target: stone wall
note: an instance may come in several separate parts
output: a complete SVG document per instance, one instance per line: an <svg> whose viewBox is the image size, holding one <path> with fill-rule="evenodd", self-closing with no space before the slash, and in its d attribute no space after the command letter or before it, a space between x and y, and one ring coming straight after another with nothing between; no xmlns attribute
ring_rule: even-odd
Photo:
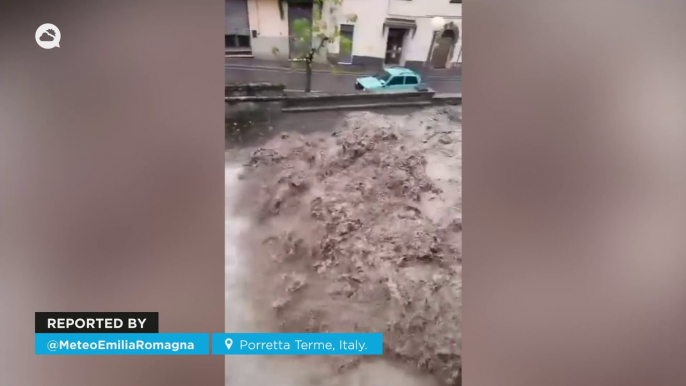
<svg viewBox="0 0 686 386"><path fill-rule="evenodd" d="M249 83L245 84L229 84L225 86L225 97L244 96L263 96L284 95L285 85L272 83Z"/></svg>
<svg viewBox="0 0 686 386"><path fill-rule="evenodd" d="M281 101L278 99L283 96L285 87L283 84L263 83L250 83L248 84L231 84L225 86L225 136L227 141L238 141L250 131L269 122L281 113ZM265 100L259 100L259 98L265 98Z"/></svg>

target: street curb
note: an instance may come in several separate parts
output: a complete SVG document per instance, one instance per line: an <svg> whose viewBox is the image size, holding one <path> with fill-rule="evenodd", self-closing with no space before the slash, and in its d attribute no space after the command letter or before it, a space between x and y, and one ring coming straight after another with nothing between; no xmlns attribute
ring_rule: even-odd
<svg viewBox="0 0 686 386"><path fill-rule="evenodd" d="M303 75L306 71L297 69L293 69L289 67L264 66L233 64L225 64L225 69L240 69L247 70L254 69L269 70L279 72L302 73ZM312 73L319 73L339 75L356 75L361 76L374 74L374 72L366 72L334 71L317 70L313 69ZM457 76L439 75L430 75L422 77L428 79L448 79L453 80L462 79L461 75Z"/></svg>
<svg viewBox="0 0 686 386"><path fill-rule="evenodd" d="M263 66L261 66L225 64L225 68L248 69L257 69L270 70L282 72L290 72L305 73L305 70L293 69L289 67ZM313 69L312 72L315 73L332 73L346 75L365 75L374 74L371 72L361 72L339 71L334 72L322 70Z"/></svg>
<svg viewBox="0 0 686 386"><path fill-rule="evenodd" d="M321 106L293 107L284 107L281 111L285 113L310 112L322 111L345 110L361 110L382 108L405 107L425 107L433 104L429 101L414 101L412 102L391 102L379 103L361 104L343 105Z"/></svg>

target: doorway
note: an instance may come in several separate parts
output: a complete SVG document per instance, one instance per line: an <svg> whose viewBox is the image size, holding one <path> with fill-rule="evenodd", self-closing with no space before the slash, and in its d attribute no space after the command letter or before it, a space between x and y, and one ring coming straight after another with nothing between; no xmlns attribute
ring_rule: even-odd
<svg viewBox="0 0 686 386"><path fill-rule="evenodd" d="M340 44L339 49L339 64L352 64L352 50L354 31L354 25L346 24L340 24L340 42L344 39L348 41L348 44Z"/></svg>
<svg viewBox="0 0 686 386"><path fill-rule="evenodd" d="M385 59L385 64L393 64L395 65L400 64L400 61L402 53L403 44L407 30L399 28L388 28L388 34Z"/></svg>
<svg viewBox="0 0 686 386"><path fill-rule="evenodd" d="M436 45L433 52L432 57L431 64L433 68L446 68L448 60L454 48L456 41L456 36L455 32L451 29L447 29L442 32L440 37L436 41Z"/></svg>
<svg viewBox="0 0 686 386"><path fill-rule="evenodd" d="M301 57L307 53L312 47L312 23L313 5L312 1L289 1L288 6L289 47L289 57L294 58Z"/></svg>

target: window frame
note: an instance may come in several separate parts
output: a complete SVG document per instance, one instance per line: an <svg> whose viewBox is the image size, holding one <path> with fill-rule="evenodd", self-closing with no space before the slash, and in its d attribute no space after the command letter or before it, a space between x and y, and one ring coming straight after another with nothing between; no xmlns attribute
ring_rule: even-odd
<svg viewBox="0 0 686 386"><path fill-rule="evenodd" d="M403 86L405 81L406 76L402 75L398 75L396 76L392 76L391 79L389 79L385 86ZM390 83L398 79L399 79L402 78L401 82L400 83L392 84Z"/></svg>
<svg viewBox="0 0 686 386"><path fill-rule="evenodd" d="M408 75L406 76L405 77L405 81L404 85L410 85L414 86L419 84L419 78L415 75ZM414 79L416 83L407 83L408 79Z"/></svg>

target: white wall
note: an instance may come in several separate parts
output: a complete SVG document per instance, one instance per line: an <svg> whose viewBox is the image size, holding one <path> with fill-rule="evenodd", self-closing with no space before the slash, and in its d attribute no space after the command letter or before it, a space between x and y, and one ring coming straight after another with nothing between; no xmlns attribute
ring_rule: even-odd
<svg viewBox="0 0 686 386"><path fill-rule="evenodd" d="M330 13L330 7L327 2L324 7L322 14L328 28L329 33L332 33L336 25L345 24L349 24L354 25L354 29L352 45L353 51L353 56L383 57L385 50L385 38L382 27L385 17L387 6L387 0L343 0L342 4L338 7L336 12ZM340 44L338 39L327 47L330 53L339 53ZM356 16L356 20L352 22L348 20L352 15Z"/></svg>
<svg viewBox="0 0 686 386"><path fill-rule="evenodd" d="M461 47L462 37L462 4L458 3L450 3L449 0L386 0L389 1L388 17L394 17L415 19L417 24L417 30L414 38L409 39L405 48L406 52L405 60L426 62L433 39L433 30L431 24L431 19L436 16L440 16L444 18L446 23L453 22L458 26L460 33L451 62L456 62Z"/></svg>
<svg viewBox="0 0 686 386"><path fill-rule="evenodd" d="M345 14L356 14L358 18L355 24L355 28L353 40L353 55L382 58L385 56L386 38L383 28L383 24L386 17L387 5L387 0L343 0L342 11Z"/></svg>
<svg viewBox="0 0 686 386"><path fill-rule="evenodd" d="M433 39L433 31L430 18L419 18L417 21L417 31L414 38L408 40L408 43L406 47L406 55L405 60L414 61L426 61ZM451 62L456 62L461 47L462 37L462 19L451 18L443 16L446 22L452 22L456 24L460 31L460 35L456 44Z"/></svg>
<svg viewBox="0 0 686 386"><path fill-rule="evenodd" d="M284 19L281 19L279 8L278 0L248 0L248 8L250 29L257 31L257 37L251 39L251 43L253 54L256 58L269 59L281 59L288 58L288 49L289 45L288 36L288 13L287 4L283 4L284 12ZM275 47L279 50L279 54L275 56L272 51Z"/></svg>
<svg viewBox="0 0 686 386"><path fill-rule="evenodd" d="M284 3L284 20L281 19L278 3L278 0L248 0L249 21L251 29L258 31L258 36L271 37L288 37L287 9L287 5Z"/></svg>
<svg viewBox="0 0 686 386"><path fill-rule="evenodd" d="M389 6L388 13L390 17L397 17L430 18L435 16L450 17L458 18L462 16L462 3L450 3L449 0L369 0L374 1L389 2Z"/></svg>
<svg viewBox="0 0 686 386"><path fill-rule="evenodd" d="M278 0L248 0L250 28L258 32L257 37L252 39L253 54L256 58L271 59L287 59L289 55L289 39L288 6L284 1L282 5L284 12L283 20L280 15ZM346 14L349 10L343 10L342 5L335 14L331 14L327 4L322 14L330 36L337 23L346 22ZM333 52L338 52L338 41L327 46ZM321 61L326 61L326 50L322 50L321 54L316 60ZM273 47L278 48L279 54L274 56ZM318 45L319 41L313 38L313 45ZM344 0L344 3L353 2L361 0ZM358 34L356 30L353 39L357 39ZM376 3L381 0L371 0Z"/></svg>
<svg viewBox="0 0 686 386"><path fill-rule="evenodd" d="M431 45L433 32L430 20L435 16L441 16L448 22L454 22L461 31L451 62L456 62L460 50L462 39L462 4L449 3L449 0L344 0L335 14L331 14L326 3L322 15L330 34L337 23L354 24L353 47L353 55L380 58L385 58L387 32L383 27L384 20L389 17L416 19L417 30L414 36L410 33L405 42L402 61L425 61ZM253 54L259 58L274 59L272 48L277 47L280 52L278 58L288 58L288 13L287 4L283 4L285 18L281 19L277 0L248 0L249 21L251 30L259 31L257 37L252 39ZM335 53L339 52L339 41L328 44L328 52ZM351 23L345 20L351 15L357 15L357 20Z"/></svg>
<svg viewBox="0 0 686 386"><path fill-rule="evenodd" d="M433 36L433 30L431 26L431 19L435 16L442 16L446 22L454 22L460 30L460 36L456 45L451 61L456 62L460 50L462 39L462 3L451 3L447 0L343 0L342 9L344 13L356 13L358 17L353 44L353 55L384 58L388 31L383 29L383 24L386 18L399 18L414 19L417 25L417 29L413 37L411 31L406 38L402 61L425 61L430 50Z"/></svg>

